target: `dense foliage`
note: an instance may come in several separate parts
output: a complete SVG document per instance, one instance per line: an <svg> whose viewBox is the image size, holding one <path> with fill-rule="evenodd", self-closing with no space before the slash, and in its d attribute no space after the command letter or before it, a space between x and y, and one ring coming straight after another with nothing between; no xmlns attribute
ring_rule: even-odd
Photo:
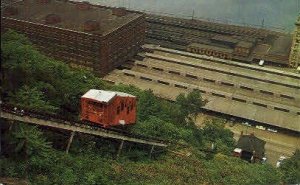
<svg viewBox="0 0 300 185"><path fill-rule="evenodd" d="M288 184L299 184L300 182L300 149L296 150L294 154L291 158L283 160L282 164L280 165L280 169L283 173L283 181Z"/></svg>
<svg viewBox="0 0 300 185"><path fill-rule="evenodd" d="M13 31L7 31L1 38L1 58L3 59L1 68L2 78L2 89L4 93L4 100L7 100L12 103L17 103L17 106L35 109L38 108L42 110L72 115L78 113L79 109L79 100L81 95L91 88L104 88L104 83L89 72L79 69L75 70L71 70L65 63L51 59L39 53L35 47L30 43L26 37ZM20 98L26 101L19 101Z"/></svg>
<svg viewBox="0 0 300 185"><path fill-rule="evenodd" d="M126 143L120 159L115 161L115 154L118 148L119 142L80 134L76 134L69 155L64 152L69 133L40 129L20 123L12 126L1 119L1 128L6 130L3 148L5 149L0 156L0 176L9 177L18 177L27 179L34 184L92 184L211 184L278 184L280 180L279 171L268 165L253 165L229 156L234 146L233 133L224 128L223 120L209 120L203 129L197 128L193 122L195 116L206 102L202 99L199 91L194 91L186 95L180 95L175 102L169 102L155 97L151 91L143 91L133 86L119 85L109 85L89 72L78 69L71 69L64 63L46 57L37 51L27 38L12 31L8 31L1 38L1 58L3 59L1 75L2 85L2 96L4 100L17 106L51 113L62 114L77 119L79 111L80 96L90 88L115 90L130 93L138 97L138 122L131 128L132 132L154 137L159 137L177 143L181 143L184 148L175 148L176 144L168 149L173 152L156 153L161 149L155 149L154 159L150 160L148 154L150 147L130 143ZM286 182L290 182L295 172L286 170ZM295 163L295 170L299 169L299 164ZM181 156L175 153L184 153ZM213 143L215 148L210 148ZM184 155L187 151L190 155Z"/></svg>

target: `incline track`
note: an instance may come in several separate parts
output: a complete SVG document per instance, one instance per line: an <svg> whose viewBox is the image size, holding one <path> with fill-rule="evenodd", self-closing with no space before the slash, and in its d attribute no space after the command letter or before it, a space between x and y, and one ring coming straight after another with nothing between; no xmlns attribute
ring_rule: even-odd
<svg viewBox="0 0 300 185"><path fill-rule="evenodd" d="M167 147L170 142L156 138L148 137L144 136L123 131L118 129L110 128L106 128L100 127L90 124L72 121L65 120L56 118L53 116L51 117L40 114L30 112L30 113L26 111L24 115L19 113L4 106L1 107L0 117L5 119L18 121L43 126L55 128L65 130L82 133L108 138L111 138L119 140L132 142L142 144L155 146L162 147Z"/></svg>

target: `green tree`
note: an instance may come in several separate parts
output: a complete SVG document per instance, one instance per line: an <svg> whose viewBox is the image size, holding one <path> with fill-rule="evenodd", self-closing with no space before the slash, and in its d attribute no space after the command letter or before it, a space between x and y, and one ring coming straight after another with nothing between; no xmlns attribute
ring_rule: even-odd
<svg viewBox="0 0 300 185"><path fill-rule="evenodd" d="M165 122L165 121L153 116L150 116L148 119L142 122L137 123L133 128L133 131L140 134L153 137L157 137L170 140L178 140L182 138L181 132L183 131L175 125L169 122Z"/></svg>
<svg viewBox="0 0 300 185"><path fill-rule="evenodd" d="M31 88L26 85L24 86L16 92L16 94L11 97L10 102L11 103L19 107L24 107L27 109L35 110L39 111L54 112L58 109L50 104L48 101L44 100L44 96L42 92L40 91L35 87Z"/></svg>
<svg viewBox="0 0 300 185"><path fill-rule="evenodd" d="M160 115L162 110L158 100L157 97L156 98L151 90L146 90L148 91L144 91L139 95L138 104L138 119L139 121L143 121L147 120L150 116L155 116L160 117Z"/></svg>
<svg viewBox="0 0 300 185"><path fill-rule="evenodd" d="M16 42L27 45L31 44L31 43L28 38L21 34L20 34L13 30L10 29L4 33L1 37L1 43L4 42Z"/></svg>
<svg viewBox="0 0 300 185"><path fill-rule="evenodd" d="M217 152L221 152L226 154L230 154L232 151L235 144L235 141L233 137L233 132L228 129L225 128L225 124L224 120L218 119L214 119L206 122L204 127L203 130L203 137L208 141L214 143L217 149Z"/></svg>
<svg viewBox="0 0 300 185"><path fill-rule="evenodd" d="M176 99L176 103L179 107L179 109L183 117L184 117L190 121L193 121L201 110L201 109L207 102L207 101L202 99L201 95L199 90L193 90L193 91L187 94L188 95L180 94Z"/></svg>
<svg viewBox="0 0 300 185"><path fill-rule="evenodd" d="M51 163L51 158L53 151L51 147L51 143L46 140L41 131L34 126L30 126L25 124L20 123L14 126L12 133L8 136L10 142L13 147L14 145L14 150L12 154L13 158L17 162L16 166L9 166L10 172L9 172L12 176L15 172L18 177L24 177L29 178L30 175L41 172L40 169L47 169ZM11 160L7 159L6 161L4 158L2 162L7 162ZM4 163L4 165L9 165L9 163Z"/></svg>
<svg viewBox="0 0 300 185"><path fill-rule="evenodd" d="M37 127L24 124L17 124L15 130L13 131L11 140L14 145L15 143L15 151L17 154L21 154L21 156L31 157L32 156L48 157L51 150L51 143L46 141L46 140L43 136L43 134Z"/></svg>
<svg viewBox="0 0 300 185"><path fill-rule="evenodd" d="M46 103L41 107L40 111L48 111L53 112L55 110L60 109L58 112L76 119L79 111L80 98L85 92L92 88L103 89L105 86L102 80L96 77L90 72L80 69L72 69L65 63L51 59L43 55L30 43L26 37L13 31L7 31L1 38L1 56L3 59L3 70L5 73L2 78L3 82L3 91L14 95L11 97L3 96L7 99L11 99L20 106L20 105L29 106L25 108L37 108L44 104L40 100L42 100ZM31 99L27 100L20 96L28 97ZM30 95L31 92L34 95Z"/></svg>
<svg viewBox="0 0 300 185"><path fill-rule="evenodd" d="M300 182L300 150L298 149L297 149L292 157L288 159L283 160L282 164L280 166L280 170L283 174L283 181L288 184L299 184Z"/></svg>
<svg viewBox="0 0 300 185"><path fill-rule="evenodd" d="M251 164L238 158L232 157L227 156L222 154L216 154L213 160L204 161L205 167L208 173L208 179L210 179L210 184L220 184L241 185L239 184L252 185L279 184L280 180L280 172L268 164L263 165L259 164Z"/></svg>

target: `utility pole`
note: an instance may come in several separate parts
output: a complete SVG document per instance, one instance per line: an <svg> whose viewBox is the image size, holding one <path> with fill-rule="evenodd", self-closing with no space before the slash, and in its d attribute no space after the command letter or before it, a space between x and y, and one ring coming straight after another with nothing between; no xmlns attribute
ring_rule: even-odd
<svg viewBox="0 0 300 185"><path fill-rule="evenodd" d="M194 20L194 13L195 13L193 8L192 16L192 20Z"/></svg>
<svg viewBox="0 0 300 185"><path fill-rule="evenodd" d="M263 17L262 22L261 28L264 28L264 19Z"/></svg>

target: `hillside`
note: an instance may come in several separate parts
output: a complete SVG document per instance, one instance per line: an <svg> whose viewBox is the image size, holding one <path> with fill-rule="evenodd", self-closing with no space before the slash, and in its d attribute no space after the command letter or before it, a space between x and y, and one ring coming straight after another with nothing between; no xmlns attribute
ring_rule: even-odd
<svg viewBox="0 0 300 185"><path fill-rule="evenodd" d="M127 131L172 141L172 145L166 150L156 149L151 159L148 155L150 148L146 146L126 142L120 158L116 159L116 152L120 141L105 139L76 133L69 155L64 152L69 134L62 131L33 126L22 123L11 124L1 118L2 146L0 161L0 176L26 179L32 184L71 184L195 184L279 184L283 182L295 183L299 181L299 152L280 169L276 169L267 164L252 164L230 156L235 144L232 131L224 128L224 120L219 119L207 120L206 126L202 129L197 128L193 122L195 116L205 102L198 91L194 91L187 95L180 95L175 102L170 102L156 98L151 91L144 91L132 86L108 84L95 76L90 72L80 69L69 68L66 64L46 57L37 51L27 38L10 30L1 37L1 98L3 102L28 110L50 113L56 115L64 115L67 119L78 120L80 100L81 95L91 88L109 90L117 90L138 96L138 122ZM213 151L210 147L213 142L216 146Z"/></svg>

